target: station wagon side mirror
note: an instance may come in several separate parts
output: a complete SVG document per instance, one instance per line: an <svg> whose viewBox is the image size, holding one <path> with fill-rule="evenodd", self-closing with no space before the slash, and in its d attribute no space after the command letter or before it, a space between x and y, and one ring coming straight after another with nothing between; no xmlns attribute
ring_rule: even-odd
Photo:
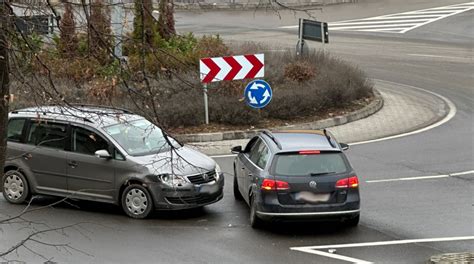
<svg viewBox="0 0 474 264"><path fill-rule="evenodd" d="M113 158L112 157L108 151L104 149L100 150L98 150L95 152L95 156L98 158L107 159Z"/></svg>
<svg viewBox="0 0 474 264"><path fill-rule="evenodd" d="M234 146L236 147L232 147L231 152L235 154L238 154L242 152L242 146Z"/></svg>
<svg viewBox="0 0 474 264"><path fill-rule="evenodd" d="M340 143L341 149L344 151L349 149L349 145L345 143Z"/></svg>

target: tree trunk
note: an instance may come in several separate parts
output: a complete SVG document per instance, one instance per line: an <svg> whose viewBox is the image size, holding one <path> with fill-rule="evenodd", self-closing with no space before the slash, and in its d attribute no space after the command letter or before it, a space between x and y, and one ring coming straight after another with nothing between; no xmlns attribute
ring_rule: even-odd
<svg viewBox="0 0 474 264"><path fill-rule="evenodd" d="M0 178L3 178L3 170L5 162L7 142L6 140L7 134L8 113L9 109L9 83L9 63L8 50L7 31L9 27L8 22L9 18L8 14L7 1L5 0L0 0L0 21L1 25L0 30L0 167L2 171ZM2 187L2 183L0 181L0 187Z"/></svg>
<svg viewBox="0 0 474 264"><path fill-rule="evenodd" d="M159 18L158 22L159 26L159 30L161 37L167 40L168 40L173 36L176 34L174 16L174 5L173 0L160 0L159 9L160 15L159 13Z"/></svg>

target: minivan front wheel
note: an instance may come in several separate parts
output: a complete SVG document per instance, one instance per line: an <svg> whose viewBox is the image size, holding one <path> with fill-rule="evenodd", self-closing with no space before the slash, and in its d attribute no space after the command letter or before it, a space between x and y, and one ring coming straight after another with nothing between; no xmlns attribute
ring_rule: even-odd
<svg viewBox="0 0 474 264"><path fill-rule="evenodd" d="M29 188L28 183L24 175L20 172L16 170L8 171L4 174L2 181L3 185L3 195L7 201L11 203L18 204L24 203L27 199L29 195Z"/></svg>
<svg viewBox="0 0 474 264"><path fill-rule="evenodd" d="M123 192L122 197L122 207L126 214L132 218L141 219L146 218L150 213L153 208L153 204L151 196L146 188L140 185L136 184L128 185Z"/></svg>

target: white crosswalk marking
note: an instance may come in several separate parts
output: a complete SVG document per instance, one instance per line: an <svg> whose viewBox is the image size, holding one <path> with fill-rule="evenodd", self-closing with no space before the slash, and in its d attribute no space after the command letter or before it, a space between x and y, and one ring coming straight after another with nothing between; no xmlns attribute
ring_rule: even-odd
<svg viewBox="0 0 474 264"><path fill-rule="evenodd" d="M404 33L433 22L458 14L474 9L474 2L469 2L467 3L459 4L407 12L360 19L341 21L329 23L329 31L350 31L373 32L398 33ZM279 28L298 28L298 26L285 26Z"/></svg>

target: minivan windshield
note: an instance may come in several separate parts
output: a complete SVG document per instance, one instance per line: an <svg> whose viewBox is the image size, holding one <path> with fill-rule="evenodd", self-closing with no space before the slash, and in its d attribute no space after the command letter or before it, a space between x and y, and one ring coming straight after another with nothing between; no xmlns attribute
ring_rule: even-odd
<svg viewBox="0 0 474 264"><path fill-rule="evenodd" d="M142 156L170 150L170 146L167 141L161 129L152 123L145 119L134 120L136 121L125 122L103 128L122 148L124 148L127 153L132 156ZM174 147L179 147L179 145L176 141L169 137L168 137Z"/></svg>
<svg viewBox="0 0 474 264"><path fill-rule="evenodd" d="M276 155L272 168L272 174L279 176L306 176L311 175L313 176L337 173L344 173L349 169L346 161L344 158L342 153L338 152L323 152L320 154L305 154L293 153Z"/></svg>

